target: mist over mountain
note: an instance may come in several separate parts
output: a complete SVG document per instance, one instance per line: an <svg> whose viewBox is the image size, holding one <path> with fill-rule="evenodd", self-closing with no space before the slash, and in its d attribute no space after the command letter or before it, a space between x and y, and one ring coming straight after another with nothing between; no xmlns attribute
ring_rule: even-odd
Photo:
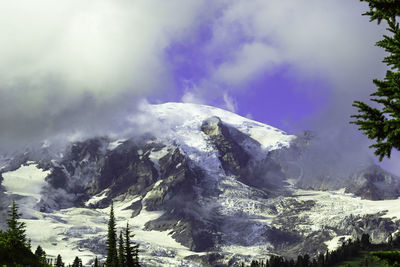
<svg viewBox="0 0 400 267"><path fill-rule="evenodd" d="M7 206L14 200L19 204L33 246L40 244L50 256L62 255L68 263L77 255L82 258L85 264L90 264L96 255L103 261L106 254L106 225L110 204L114 203L117 227L122 229L128 220L141 248L141 261L144 266L216 266L237 266L256 257L276 254L295 258L300 252L313 255L339 245L338 240L358 237L365 232L370 234L373 242L382 242L399 227L397 207L400 203L400 178L382 169L366 156L346 153L314 132L305 131L293 136L271 126L251 120L225 110L209 106L178 103L168 103L156 105L142 105L139 112L127 118L123 130L106 136L83 136L62 140L49 140L20 152L8 153L0 156L0 221L4 221ZM46 233L38 233L38 227L49 229Z"/></svg>

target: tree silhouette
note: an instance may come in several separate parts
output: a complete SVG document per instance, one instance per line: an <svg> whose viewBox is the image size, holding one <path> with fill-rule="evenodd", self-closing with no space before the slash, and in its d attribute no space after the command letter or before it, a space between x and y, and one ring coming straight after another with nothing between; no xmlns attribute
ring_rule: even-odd
<svg viewBox="0 0 400 267"><path fill-rule="evenodd" d="M375 106L371 106L361 101L354 101L353 106L358 109L358 114L350 116L356 119L350 123L358 125L360 130L371 139L376 141L370 147L375 149L375 153L379 158L380 162L385 157L390 158L392 149L400 150L400 49L400 32L399 23L396 22L396 17L400 15L400 1L384 0L361 0L369 3L370 10L364 14L370 16L370 21L377 20L379 25L381 20L385 20L389 26L387 29L392 36L384 35L384 39L375 44L383 49L390 54L384 58L383 63L386 63L391 69L386 72L386 77L382 80L375 79L373 82L378 89L371 96L371 101L375 102Z"/></svg>
<svg viewBox="0 0 400 267"><path fill-rule="evenodd" d="M107 250L107 254L106 265L108 267L118 267L118 258L116 242L116 226L114 212L113 203L111 203L110 216L108 226Z"/></svg>

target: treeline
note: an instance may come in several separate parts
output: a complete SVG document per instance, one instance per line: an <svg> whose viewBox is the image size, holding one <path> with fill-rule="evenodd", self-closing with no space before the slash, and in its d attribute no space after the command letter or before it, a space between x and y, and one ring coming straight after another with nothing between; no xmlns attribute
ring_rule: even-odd
<svg viewBox="0 0 400 267"><path fill-rule="evenodd" d="M117 236L115 218L114 213L113 202L111 206L109 222L108 227L107 252L106 267L140 267L139 258L139 244L132 245L130 239L134 236L130 234L128 221L126 226L124 235L120 232L117 248Z"/></svg>
<svg viewBox="0 0 400 267"><path fill-rule="evenodd" d="M400 249L400 236L398 236L394 239L390 235L387 243L373 244L370 241L370 236L367 234L363 234L361 238L354 241L350 239L342 244L340 247L333 251L327 251L318 255L317 258L312 258L307 254L298 256L297 259L293 259L289 260L281 256L272 256L268 259L264 261L253 260L250 265L250 267L329 267L334 266L339 263L360 255L360 251L373 251L372 255L388 262L392 266L400 266L400 251L392 251L395 249ZM243 262L242 267L246 266Z"/></svg>
<svg viewBox="0 0 400 267"><path fill-rule="evenodd" d="M82 261L77 255L72 264L67 265L64 263L60 254L54 259L48 257L48 256L41 246L36 247L35 253L32 253L30 240L26 236L26 226L24 222L20 222L20 218L22 214L18 213L18 207L14 200L8 214L7 224L8 228L7 231L0 230L0 266L22 267L26 266L35 267L82 267ZM134 236L129 229L129 224L127 223L125 230L120 232L119 238L117 238L116 226L113 205L111 205L110 217L108 226L107 249L107 254L106 261L102 263L95 257L92 267L136 267L140 266L139 255L139 245L130 241Z"/></svg>
<svg viewBox="0 0 400 267"><path fill-rule="evenodd" d="M39 258L32 253L31 248L30 242L26 240L25 228L25 224L19 221L21 214L18 213L18 208L14 201L12 206L8 213L8 217L7 222L8 230L4 231L0 230L0 265L4 265L15 266L19 265L28 266L42 266L40 263Z"/></svg>

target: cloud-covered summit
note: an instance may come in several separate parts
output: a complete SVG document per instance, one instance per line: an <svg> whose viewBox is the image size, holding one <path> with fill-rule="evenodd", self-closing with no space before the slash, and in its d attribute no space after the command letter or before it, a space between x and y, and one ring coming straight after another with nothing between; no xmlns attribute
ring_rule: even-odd
<svg viewBox="0 0 400 267"><path fill-rule="evenodd" d="M374 46L383 30L360 15L367 8L364 3L346 0L252 1L242 0L196 1L92 0L88 1L64 0L33 0L0 1L0 148L13 147L45 139L50 136L76 133L99 134L124 127L124 117L136 111L139 102L144 98L154 103L180 100L221 106L276 126L284 125L283 121L288 120L288 131L311 127L327 128L331 125L346 127L352 110L351 103L354 99L366 99L373 87L370 80L385 72L380 62L384 53ZM296 85L291 87L273 79L278 74L286 81ZM313 124L307 123L310 117L315 119Z"/></svg>
<svg viewBox="0 0 400 267"><path fill-rule="evenodd" d="M173 41L187 35L198 22L197 16L205 9L205 2L171 1L127 1L123 0L111 1L102 0L90 1L52 1L48 0L30 1L16 0L18 1L1 1L0 6L0 121L1 128L0 139L1 145L18 142L28 142L38 136L42 139L45 135L84 128L100 130L122 113L134 109L138 99L174 88L172 83L168 64L165 60L164 51Z"/></svg>

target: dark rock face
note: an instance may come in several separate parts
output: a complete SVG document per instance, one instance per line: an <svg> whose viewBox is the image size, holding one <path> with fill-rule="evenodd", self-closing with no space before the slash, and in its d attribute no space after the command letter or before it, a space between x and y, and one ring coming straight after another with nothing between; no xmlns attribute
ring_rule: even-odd
<svg viewBox="0 0 400 267"><path fill-rule="evenodd" d="M240 177L238 178L243 178L244 170L248 163L250 159L250 157L246 151L238 144L232 136L228 127L223 124L221 120L217 117L211 117L202 123L201 130L210 137L211 142L216 148L219 152L219 157L222 167L227 174L231 174Z"/></svg>
<svg viewBox="0 0 400 267"><path fill-rule="evenodd" d="M96 162L100 161L103 157L106 151L106 145L108 140L105 138L94 138L88 140L84 142L78 142L74 143L67 148L66 154L63 160L63 164L69 173L73 173L77 167L82 167L80 168L86 167L88 163L92 162Z"/></svg>
<svg viewBox="0 0 400 267"><path fill-rule="evenodd" d="M312 133L307 131L299 134L289 147L271 151L268 156L274 165L275 170L281 169L282 173L278 175L295 180L297 188L317 190L337 190L345 187L347 193L352 193L365 199L375 200L390 199L397 199L400 195L400 178L384 170L371 161L370 163L355 167L351 166L349 161L344 171L340 167L334 168L336 159L343 157L339 154L334 156L330 155L331 158L325 158L321 151L313 152L313 141L315 137Z"/></svg>
<svg viewBox="0 0 400 267"><path fill-rule="evenodd" d="M150 196L146 197L146 206L147 210L164 210L166 213L156 220L151 221L146 224L146 229L151 230L165 231L170 229L173 238L178 242L194 251L204 251L214 246L214 241L216 237L215 230L216 227L211 220L208 222L204 220L204 214L201 207L197 203L197 199L200 193L194 189L202 179L202 174L190 169L188 160L180 152L178 148L163 157L159 160L161 181L159 180L158 185L149 192Z"/></svg>
<svg viewBox="0 0 400 267"><path fill-rule="evenodd" d="M77 142L68 147L64 156L59 163L52 163L49 168L51 171L50 175L45 178L49 185L45 189L46 193L41 204L45 210L48 208L53 209L70 207L71 206L82 205L84 201L107 188L107 198L99 202L96 207L104 207L110 205L110 199L123 193L137 194L141 194L157 180L158 173L149 157L150 151L162 148L163 146L159 144L151 142L149 139L127 140L111 151L107 149L109 142L106 138L96 138L83 142Z"/></svg>
<svg viewBox="0 0 400 267"><path fill-rule="evenodd" d="M226 263L223 263L224 257L225 256L219 253L209 253L201 256L197 255L193 255L185 257L185 259L193 261L198 263L205 267L218 267L227 266ZM228 265L229 266L238 266L236 261L234 260L233 262ZM237 258L238 262L244 259L238 259Z"/></svg>
<svg viewBox="0 0 400 267"><path fill-rule="evenodd" d="M96 186L96 192L100 192L106 188L110 188L109 196L114 197L127 191L133 195L142 193L144 189L153 184L156 180L158 175L153 163L149 158L149 155L153 147L148 144L144 145L141 145L128 140L107 154L104 160L104 164L101 169L99 177Z"/></svg>
<svg viewBox="0 0 400 267"><path fill-rule="evenodd" d="M69 175L66 169L61 167L56 166L54 167L53 167L50 174L46 177L46 181L54 188L56 189L61 188L67 188L68 186L68 177Z"/></svg>
<svg viewBox="0 0 400 267"><path fill-rule="evenodd" d="M352 193L365 199L377 200L388 199L394 199L400 196L400 179L385 171L378 166L373 165L365 170L353 175L351 184L346 187L346 192Z"/></svg>
<svg viewBox="0 0 400 267"><path fill-rule="evenodd" d="M146 225L146 230L153 230L162 231L171 230L171 236L179 243L191 249L190 250L199 252L208 250L214 247L218 236L215 223L211 221L207 222L196 216L196 211L189 211L187 206L187 208L180 211L176 210L171 210L156 220L148 222Z"/></svg>
<svg viewBox="0 0 400 267"><path fill-rule="evenodd" d="M209 136L210 143L219 151L219 159L226 174L236 176L238 180L248 185L263 189L271 193L275 191L279 191L283 184L283 182L287 177L282 170L282 166L274 159L274 151L270 152L265 159L261 161L253 160L252 156L241 146L241 143L257 143L256 141L236 129L226 125L217 117L211 117L203 122L201 128L204 133Z"/></svg>
<svg viewBox="0 0 400 267"><path fill-rule="evenodd" d="M141 200L140 200L133 202L130 206L125 209L128 210L132 210L132 214L131 216L132 218L135 217L140 214L141 211L143 207Z"/></svg>
<svg viewBox="0 0 400 267"><path fill-rule="evenodd" d="M370 235L371 241L373 243L378 243L387 242L388 237L397 230L399 229L400 225L400 221L394 221L389 218L382 218L385 212L381 213L373 214L368 214L361 217L355 216L358 219L351 222L351 228L348 229L352 229L351 234L354 239L361 238L362 234L366 233Z"/></svg>
<svg viewBox="0 0 400 267"><path fill-rule="evenodd" d="M339 184L330 183L329 177L321 176L319 180L306 180L302 160L313 138L311 133L305 132L296 139L290 147L271 151L261 159L256 157L244 144L259 145L256 141L234 128L224 123L217 117L211 117L203 122L201 129L208 137L206 141L218 151L218 158L227 177L222 177L220 181L211 180L210 175L195 164L177 144L163 144L149 136L126 140L115 147L110 145L109 138L95 138L71 144L65 151L62 157L51 160L47 156L39 162L41 168L52 171L46 178L48 185L44 188L40 208L50 216L52 210L73 207L82 207L86 201L96 194L104 194L104 198L93 204L88 205L89 208L104 208L109 206L113 198L135 196L135 200L127 208L132 218L137 216L143 211L160 211L164 214L156 219L146 223L145 230L168 231L174 240L195 252L210 252L206 255L186 257L207 266L233 266L241 262L246 256L230 254L229 264L224 260L228 257L218 250L224 246L249 246L271 244L270 252L291 258L306 253L315 256L326 249L325 242L338 235L352 235L355 239L363 233L369 233L374 242L382 242L393 232L400 227L400 223L387 218L381 218L382 214L359 216L350 216L335 225L316 231L308 214L317 204L313 200L301 201L295 198L284 182L288 178L297 179L297 185L303 188L324 189L334 189L338 186L347 186L346 191L370 199L396 198L399 194L399 179L374 166L356 174L351 179ZM92 242L104 242L104 238L97 237L93 239L82 239L79 244L99 254L104 253L105 247L96 245ZM10 163L5 170L13 170L30 160L30 156L25 154ZM0 190L0 219L5 217L6 206L11 201ZM164 156L156 157L151 153L161 151ZM77 236L82 228L70 233ZM239 209L231 208L240 202ZM273 197L278 197L270 202Z"/></svg>
<svg viewBox="0 0 400 267"><path fill-rule="evenodd" d="M151 196L146 199L147 209L150 210L161 210L168 201L175 202L175 204L183 203L193 201L195 197L194 189L193 188L197 183L198 178L196 173L189 168L187 159L180 153L179 149L176 149L172 152L167 154L159 160L160 170L160 180L158 186L152 190Z"/></svg>

